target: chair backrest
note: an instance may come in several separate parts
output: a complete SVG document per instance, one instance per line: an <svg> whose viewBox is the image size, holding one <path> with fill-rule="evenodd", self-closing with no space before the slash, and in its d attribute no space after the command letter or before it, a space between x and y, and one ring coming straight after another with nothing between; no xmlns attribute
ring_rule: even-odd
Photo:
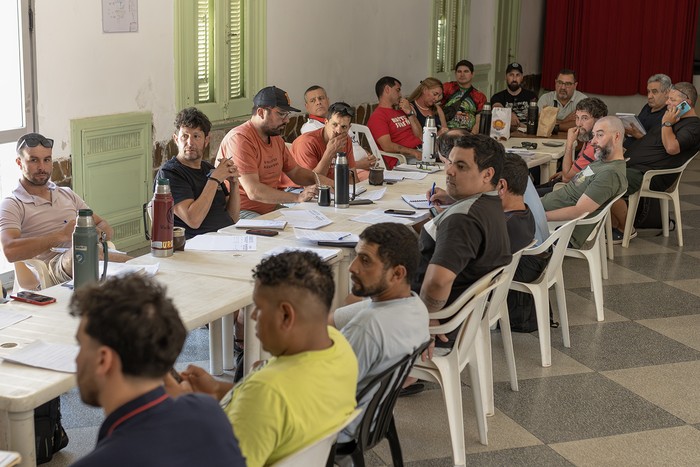
<svg viewBox="0 0 700 467"><path fill-rule="evenodd" d="M586 241L594 240L598 235L601 229L604 228L606 218L607 218L611 209L612 205L624 195L627 191L624 191L613 198L601 209L599 213L592 217L579 219L576 226L583 225L587 225L596 224Z"/></svg>
<svg viewBox="0 0 700 467"><path fill-rule="evenodd" d="M489 318L497 315L508 294L510 285L517 269L520 259L524 251L534 246L537 240L533 239L531 243L523 248L513 253L511 263L504 268L503 273L505 280L502 286L496 288L492 294L488 304Z"/></svg>
<svg viewBox="0 0 700 467"><path fill-rule="evenodd" d="M561 267L568 244L574 229L578 221L586 217L589 213L585 213L577 218L567 222L550 234L548 239L535 249L526 250L523 254L532 254L534 251L539 250L537 254L546 251L552 246L552 253L546 268L543 273L547 282L551 281Z"/></svg>
<svg viewBox="0 0 700 467"><path fill-rule="evenodd" d="M402 386L415 361L430 345L430 340L417 348L413 353L406 356L389 368L371 380L357 396L358 402L371 392L375 391L366 407L357 431L355 442L360 450L365 451L371 449L386 437L386 433L393 419L393 410Z"/></svg>
<svg viewBox="0 0 700 467"><path fill-rule="evenodd" d="M15 274L15 278L13 290L16 291L20 289L29 290L40 290L46 288L50 281L50 276L47 265L43 261L34 259L13 262Z"/></svg>
<svg viewBox="0 0 700 467"><path fill-rule="evenodd" d="M654 175L660 174L679 173L674 182L669 188L665 190L668 193L672 193L676 191L683 173L687 167L691 162L700 152L700 151L691 156L682 166L674 169L655 170L651 170L645 173L645 179L643 180L642 189L649 189L649 186L647 186L647 177L649 185ZM646 176L648 172L649 176Z"/></svg>
<svg viewBox="0 0 700 467"><path fill-rule="evenodd" d="M325 465L327 461L332 447L336 440L339 433L362 413L362 409L355 409L342 423L332 429L334 430L325 437L303 448L272 464L272 467L298 467L317 466Z"/></svg>
<svg viewBox="0 0 700 467"><path fill-rule="evenodd" d="M372 153L376 158L378 162L382 168L386 169L386 166L382 157L380 150L369 129L367 126L354 123L352 123L350 130L358 134L364 135L370 147Z"/></svg>

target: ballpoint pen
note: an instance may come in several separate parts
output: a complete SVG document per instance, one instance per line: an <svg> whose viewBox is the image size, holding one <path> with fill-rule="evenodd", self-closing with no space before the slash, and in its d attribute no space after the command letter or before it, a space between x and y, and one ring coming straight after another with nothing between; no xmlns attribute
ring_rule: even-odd
<svg viewBox="0 0 700 467"><path fill-rule="evenodd" d="M343 240L343 239L351 236L353 234L349 233L344 235L343 235L338 238L338 241Z"/></svg>
<svg viewBox="0 0 700 467"><path fill-rule="evenodd" d="M435 193L436 183L434 182L431 189L430 196L428 202L429 200L429 205L432 205L432 203L431 199L434 195Z"/></svg>

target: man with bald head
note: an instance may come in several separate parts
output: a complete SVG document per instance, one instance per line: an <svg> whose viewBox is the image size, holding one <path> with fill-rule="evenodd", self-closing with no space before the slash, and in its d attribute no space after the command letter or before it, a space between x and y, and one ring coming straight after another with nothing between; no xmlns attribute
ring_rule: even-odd
<svg viewBox="0 0 700 467"><path fill-rule="evenodd" d="M625 163L622 145L625 133L624 127L620 119L616 117L607 116L598 120L593 127L593 136L591 143L594 147L596 160L576 175L562 188L545 195L542 199L542 203L545 209L548 221L565 221L574 219L587 212L593 218L613 198L627 189L627 180L625 172ZM576 226L570 242L573 247L578 248L584 243L594 227L593 225Z"/></svg>

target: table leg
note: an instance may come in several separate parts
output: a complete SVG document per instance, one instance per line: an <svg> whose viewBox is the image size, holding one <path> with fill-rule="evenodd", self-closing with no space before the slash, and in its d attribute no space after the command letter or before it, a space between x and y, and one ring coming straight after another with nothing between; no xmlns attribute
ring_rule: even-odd
<svg viewBox="0 0 700 467"><path fill-rule="evenodd" d="M34 411L31 410L23 412L8 412L9 426L9 450L19 452L22 457L22 461L21 466L36 466L35 438L34 425Z"/></svg>
<svg viewBox="0 0 700 467"><path fill-rule="evenodd" d="M223 362L223 368L226 370L230 370L234 368L235 364L233 356L234 350L234 313L223 316L222 318Z"/></svg>
<svg viewBox="0 0 700 467"><path fill-rule="evenodd" d="M548 182L550 178L551 174L556 173L557 163L558 159L553 159L547 163L540 166L540 183L543 184Z"/></svg>
<svg viewBox="0 0 700 467"><path fill-rule="evenodd" d="M251 315L254 309L254 305L250 305L240 311L245 313L244 332L244 363L243 374L247 375L250 371L252 364L259 360L261 355L261 345L255 331L255 322L252 320Z"/></svg>
<svg viewBox="0 0 700 467"><path fill-rule="evenodd" d="M222 319L218 319L209 323L209 342L210 364L210 371L212 375L223 375L222 346Z"/></svg>

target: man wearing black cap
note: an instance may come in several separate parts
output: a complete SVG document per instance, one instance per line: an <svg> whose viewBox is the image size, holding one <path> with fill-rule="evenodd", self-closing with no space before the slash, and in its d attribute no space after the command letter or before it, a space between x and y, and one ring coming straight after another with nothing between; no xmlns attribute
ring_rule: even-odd
<svg viewBox="0 0 700 467"><path fill-rule="evenodd" d="M511 118L511 128L515 131L521 124L525 125L527 121L527 115L529 102L537 99L537 95L533 92L522 87L523 77L523 67L517 62L513 62L508 65L506 69L506 80L507 88L493 95L491 101L493 107L501 106L512 109Z"/></svg>
<svg viewBox="0 0 700 467"><path fill-rule="evenodd" d="M311 200L317 192L317 180L313 172L297 164L280 136L289 120L290 113L300 111L292 106L286 92L273 86L261 89L254 98L253 114L249 121L229 131L222 141L217 156L217 162L223 159L233 159L239 171L241 207L240 217L244 218L269 213L285 203L303 202ZM296 185L305 187L300 194L285 192L278 189L282 173L286 174ZM319 174L320 183L333 185L331 180Z"/></svg>
<svg viewBox="0 0 700 467"><path fill-rule="evenodd" d="M0 238L3 252L8 262L14 262L35 258L47 263L50 276L50 286L72 279L72 238L77 210L89 208L85 202L69 188L56 186L50 179L53 170L52 151L54 141L37 133L30 133L23 136L18 140L16 150L17 155L16 162L22 173L18 186L0 205ZM93 217L98 233L104 232L109 240L114 232L106 221L95 213ZM110 254L110 260L121 261L128 259L125 255ZM52 248L69 248L63 253L58 253Z"/></svg>

